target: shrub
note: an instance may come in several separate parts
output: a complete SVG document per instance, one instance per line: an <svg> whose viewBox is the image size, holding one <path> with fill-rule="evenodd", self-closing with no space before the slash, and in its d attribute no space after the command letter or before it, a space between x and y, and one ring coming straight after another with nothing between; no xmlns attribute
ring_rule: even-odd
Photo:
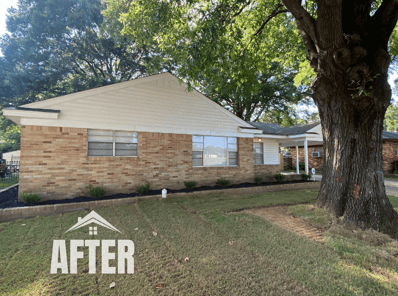
<svg viewBox="0 0 398 296"><path fill-rule="evenodd" d="M101 197L105 195L106 191L101 187L95 187L91 184L86 187L88 189L88 193L93 197Z"/></svg>
<svg viewBox="0 0 398 296"><path fill-rule="evenodd" d="M300 162L299 165L299 170L305 170L305 162ZM294 170L296 170L296 166L293 166Z"/></svg>
<svg viewBox="0 0 398 296"><path fill-rule="evenodd" d="M392 171L393 171L395 175L397 171L398 173L398 160L393 160L395 161L391 162L392 167Z"/></svg>
<svg viewBox="0 0 398 296"><path fill-rule="evenodd" d="M145 194L149 193L150 190L149 189L150 186L148 181L143 185L141 185L136 187L137 193L141 195L141 194Z"/></svg>
<svg viewBox="0 0 398 296"><path fill-rule="evenodd" d="M28 205L35 203L41 200L41 195L36 193L27 193L25 192L20 194L21 199Z"/></svg>
<svg viewBox="0 0 398 296"><path fill-rule="evenodd" d="M285 176L279 173L277 174L274 175L274 176L277 181L278 182L282 182L285 178Z"/></svg>
<svg viewBox="0 0 398 296"><path fill-rule="evenodd" d="M257 176L257 177L254 178L255 183L258 185L261 183L262 179L262 178Z"/></svg>
<svg viewBox="0 0 398 296"><path fill-rule="evenodd" d="M305 181L311 179L312 175L310 172L307 176L307 174L302 174L302 179Z"/></svg>
<svg viewBox="0 0 398 296"><path fill-rule="evenodd" d="M186 181L188 182L184 182L184 184L187 188L192 190L196 185L198 183L194 181Z"/></svg>
<svg viewBox="0 0 398 296"><path fill-rule="evenodd" d="M230 185L232 183L228 180L226 180L222 178L220 180L219 178L216 182L217 185L225 187Z"/></svg>

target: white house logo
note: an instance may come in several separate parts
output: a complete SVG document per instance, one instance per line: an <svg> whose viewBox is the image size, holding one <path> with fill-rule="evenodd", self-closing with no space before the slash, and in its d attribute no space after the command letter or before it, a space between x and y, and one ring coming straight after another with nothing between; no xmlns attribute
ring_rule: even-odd
<svg viewBox="0 0 398 296"><path fill-rule="evenodd" d="M116 247L116 240L70 240L70 269L69 273L73 274L77 274L77 260L83 258L84 258L84 252L78 250L78 247L88 247L89 269L90 274L96 274L96 255L97 247L101 246L101 255L102 259L101 264L101 272L104 274L116 274L116 267L110 266L116 258L116 253L110 252L109 247ZM117 266L118 274L122 274L126 273L126 268L128 274L134 273L134 243L130 240L119 240L117 242L117 256L118 254ZM65 240L53 240L51 267L50 273L56 274L59 268L63 274L68 274L68 264ZM94 211L92 211L83 218L78 217L78 222L65 232L66 233L88 225L95 224L116 232L122 233L116 228ZM98 231L97 226L89 226L89 235L97 235Z"/></svg>
<svg viewBox="0 0 398 296"><path fill-rule="evenodd" d="M90 213L83 218L79 217L78 218L78 222L65 232L66 233L88 225L94 223L96 224L117 232L121 233L120 231L113 226L98 214L94 211L91 211ZM90 225L89 230L89 234L92 235L97 235L97 227L95 226L91 227Z"/></svg>

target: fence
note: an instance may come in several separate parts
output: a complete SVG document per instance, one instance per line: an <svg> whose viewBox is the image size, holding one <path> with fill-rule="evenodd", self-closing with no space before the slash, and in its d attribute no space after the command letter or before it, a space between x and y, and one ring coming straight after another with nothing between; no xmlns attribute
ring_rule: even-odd
<svg viewBox="0 0 398 296"><path fill-rule="evenodd" d="M18 178L19 176L19 161L10 161L5 164L6 163L4 163L0 165L0 179L4 180L5 179L11 179Z"/></svg>

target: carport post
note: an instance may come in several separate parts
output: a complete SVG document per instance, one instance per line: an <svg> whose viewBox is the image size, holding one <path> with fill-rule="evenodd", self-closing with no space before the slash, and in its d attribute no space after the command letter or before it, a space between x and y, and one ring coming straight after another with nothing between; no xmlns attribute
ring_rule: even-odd
<svg viewBox="0 0 398 296"><path fill-rule="evenodd" d="M296 171L298 175L299 173L299 155L298 146L296 146Z"/></svg>
<svg viewBox="0 0 398 296"><path fill-rule="evenodd" d="M305 164L305 174L309 175L308 160L308 142L306 138L304 141L304 148Z"/></svg>

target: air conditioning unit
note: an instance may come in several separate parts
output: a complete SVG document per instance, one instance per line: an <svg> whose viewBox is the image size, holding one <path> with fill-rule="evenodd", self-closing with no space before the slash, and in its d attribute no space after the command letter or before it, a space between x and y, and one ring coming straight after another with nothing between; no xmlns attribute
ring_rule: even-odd
<svg viewBox="0 0 398 296"><path fill-rule="evenodd" d="M320 157L320 155L321 157L320 152L312 152L312 157Z"/></svg>

